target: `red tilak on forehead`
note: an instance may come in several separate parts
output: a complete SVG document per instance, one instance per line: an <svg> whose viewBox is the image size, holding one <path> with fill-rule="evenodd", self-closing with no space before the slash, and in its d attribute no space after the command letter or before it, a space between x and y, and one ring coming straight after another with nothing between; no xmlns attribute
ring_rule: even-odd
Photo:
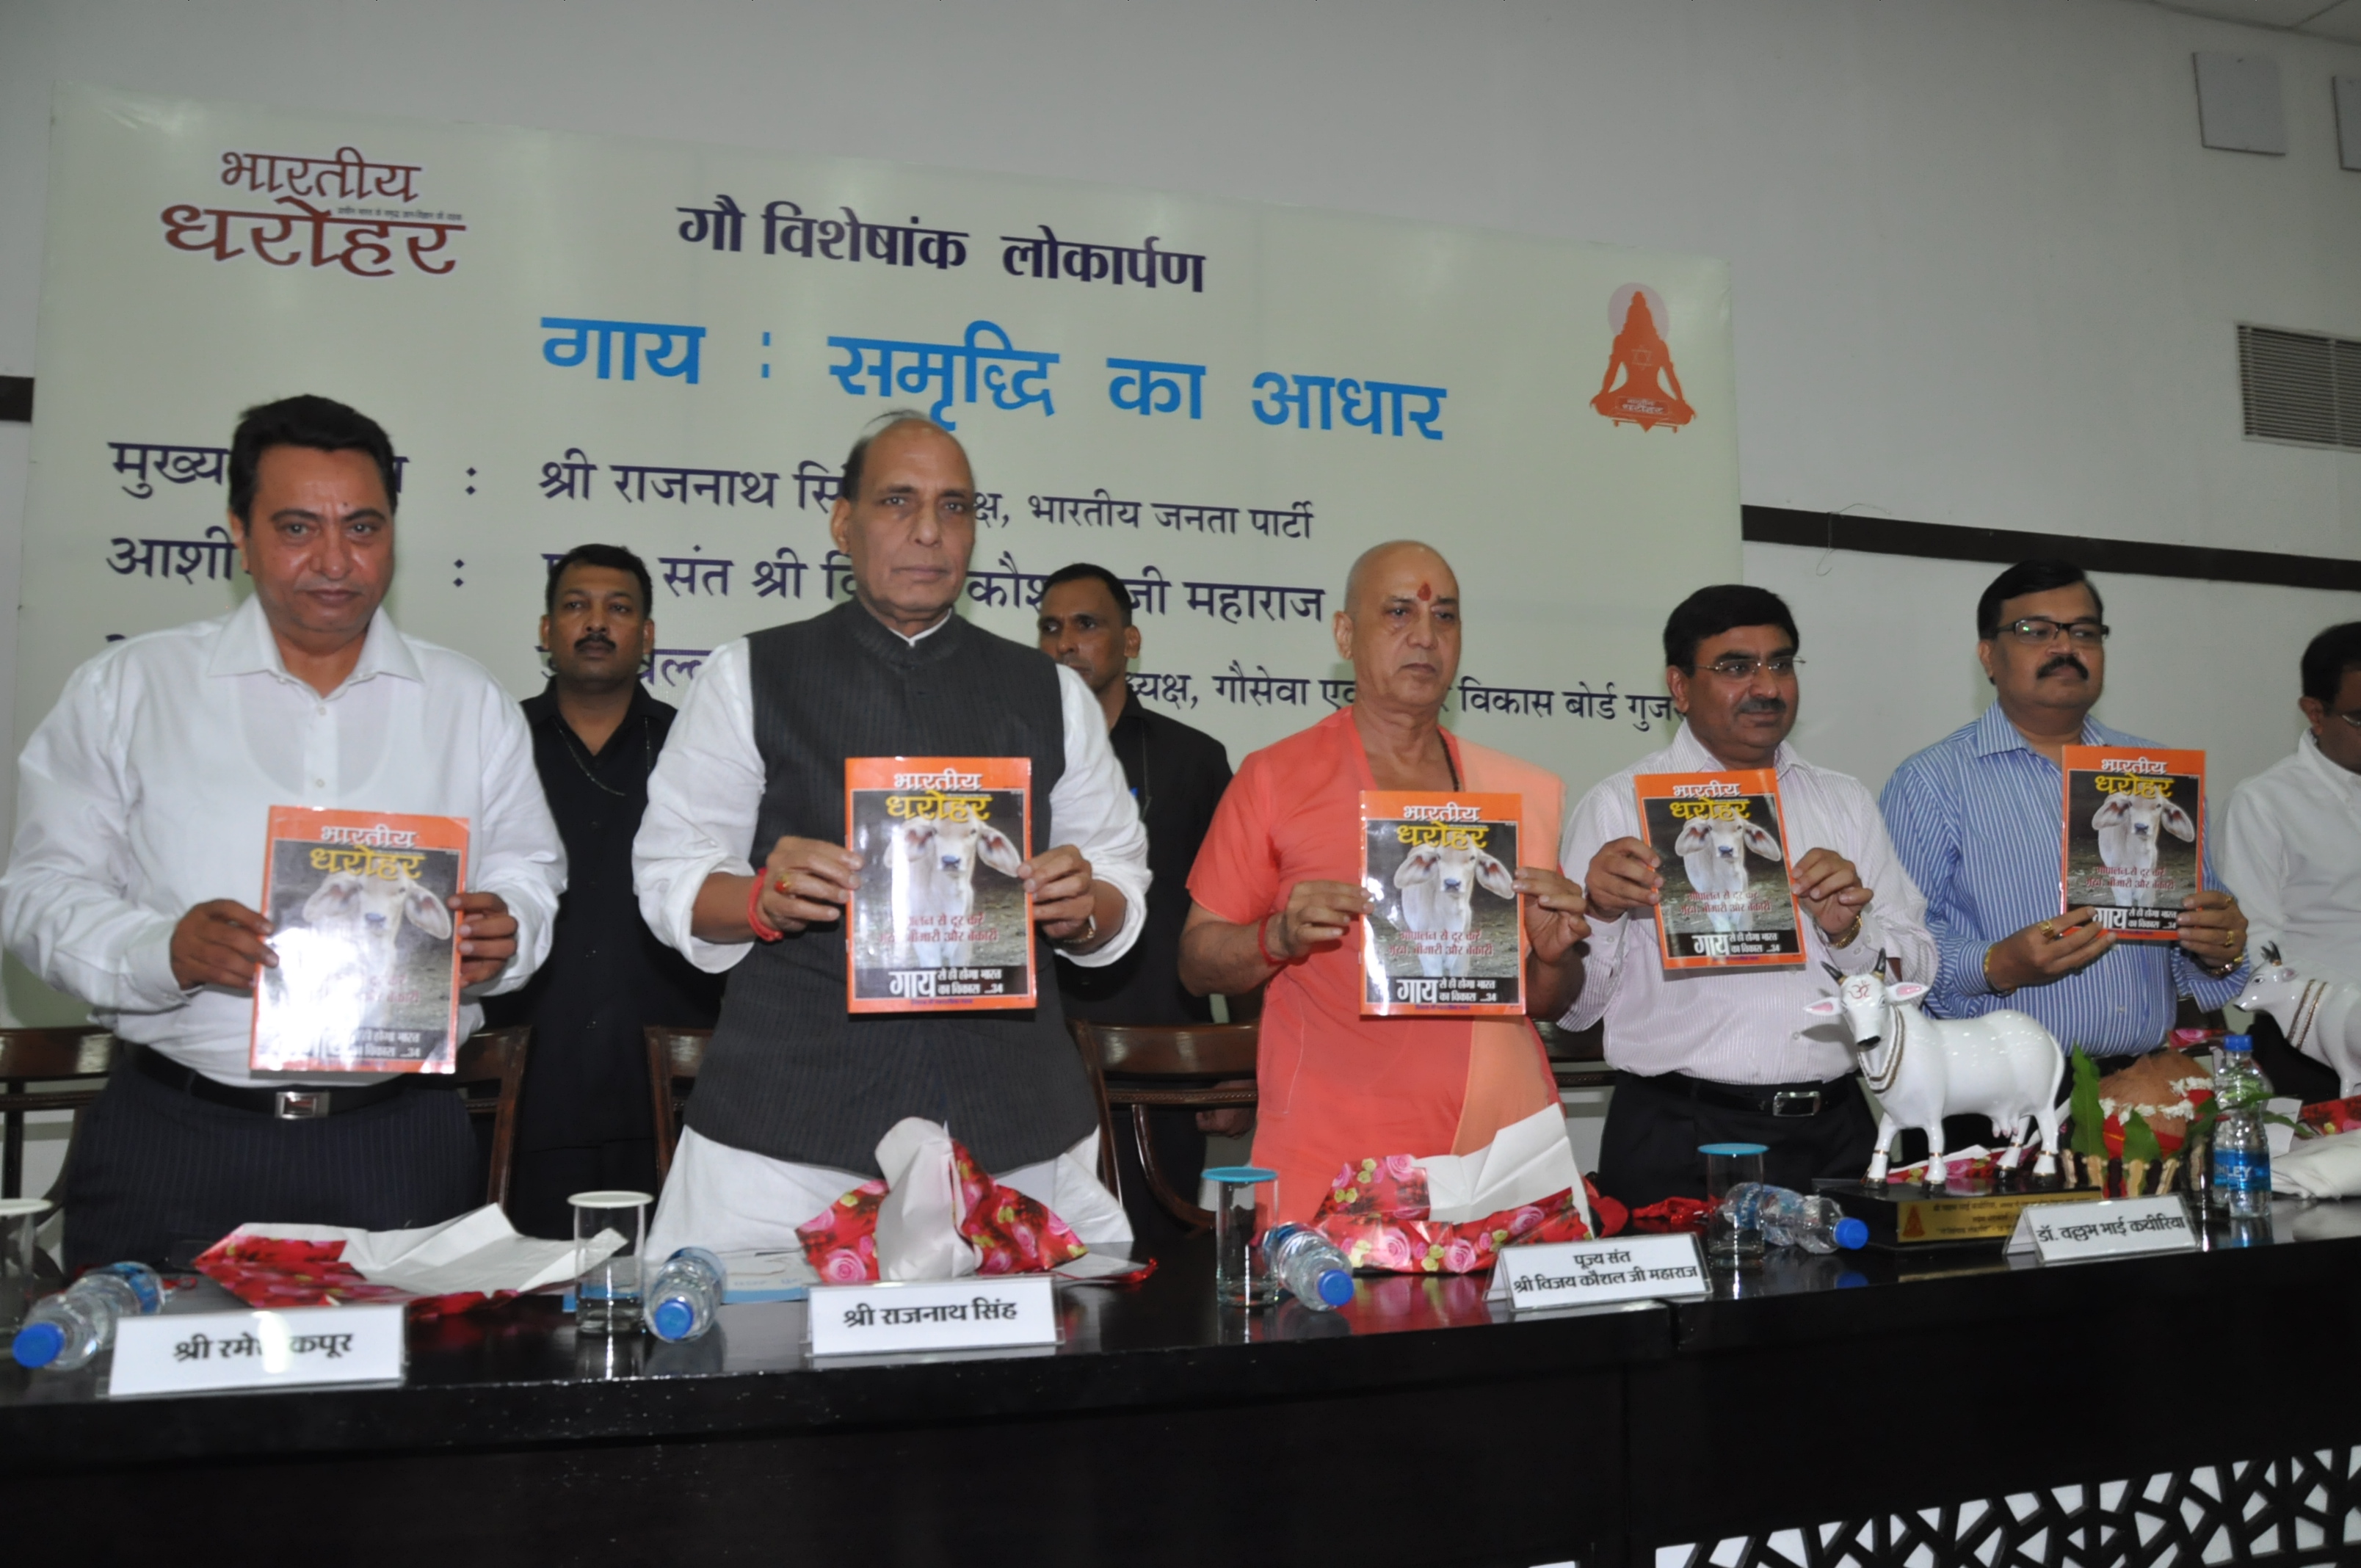
<svg viewBox="0 0 2361 1568"><path fill-rule="evenodd" d="M1422 582L1418 590L1418 597L1422 601L1430 600L1433 598L1433 591L1429 584Z"/></svg>

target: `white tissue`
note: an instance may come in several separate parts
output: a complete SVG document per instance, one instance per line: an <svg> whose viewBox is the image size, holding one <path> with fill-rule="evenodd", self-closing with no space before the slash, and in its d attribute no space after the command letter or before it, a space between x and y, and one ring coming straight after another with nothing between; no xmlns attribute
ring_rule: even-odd
<svg viewBox="0 0 2361 1568"><path fill-rule="evenodd" d="M1500 1130L1491 1144L1466 1156L1437 1156L1419 1160L1427 1177L1430 1221L1443 1223L1467 1223L1571 1189L1587 1223L1589 1215L1581 1178L1566 1132L1563 1110L1554 1105Z"/></svg>
<svg viewBox="0 0 2361 1568"><path fill-rule="evenodd" d="M232 1236L346 1242L341 1259L369 1281L427 1297L471 1292L527 1291L570 1280L622 1246L622 1237L608 1231L577 1252L574 1242L524 1237L517 1234L499 1206L488 1205L436 1226L384 1232L302 1224L260 1223L240 1225Z"/></svg>

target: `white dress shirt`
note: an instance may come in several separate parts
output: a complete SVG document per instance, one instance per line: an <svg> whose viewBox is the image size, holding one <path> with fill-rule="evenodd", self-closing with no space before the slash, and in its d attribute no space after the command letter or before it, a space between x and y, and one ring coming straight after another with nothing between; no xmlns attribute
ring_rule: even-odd
<svg viewBox="0 0 2361 1568"><path fill-rule="evenodd" d="M2276 945L2283 960L2304 977L2361 985L2361 777L2323 757L2313 736L2306 732L2294 753L2235 789L2223 819L2218 866L2223 882L2237 897L2249 923L2249 951L2259 957L2265 943Z"/></svg>
<svg viewBox="0 0 2361 1568"><path fill-rule="evenodd" d="M1855 1055L1841 1022L1817 1023L1804 1013L1806 1003L1837 992L1823 962L1852 974L1871 969L1880 950L1899 960L1904 978L1925 982L1934 974L1937 949L1925 924L1925 900L1898 861L1872 795L1858 780L1806 763L1783 742L1774 758L1789 866L1823 846L1850 861L1873 896L1852 947L1835 950L1806 913L1806 965L1800 969L1664 970L1652 911L1637 910L1611 922L1594 916L1582 992L1562 1023L1581 1029L1606 1018L1606 1058L1613 1066L1645 1077L1676 1071L1720 1082L1744 1085L1828 1081L1855 1070ZM1564 874L1583 883L1594 854L1606 843L1622 838L1643 839L1632 784L1638 773L1728 772L1684 726L1671 744L1591 788L1566 824L1560 854Z"/></svg>
<svg viewBox="0 0 2361 1568"><path fill-rule="evenodd" d="M224 897L261 908L269 808L280 805L467 817L469 827L467 888L500 894L518 922L518 953L494 982L467 994L489 994L520 986L545 957L565 872L564 849L540 788L529 733L515 701L472 659L401 634L379 609L351 675L325 697L288 672L258 602L250 598L233 613L119 642L79 667L18 759L17 821L10 865L0 880L0 941L47 982L88 1003L101 1025L229 1085L303 1082L302 1074L248 1074L252 995L214 986L183 991L172 974L169 944L179 919L194 905ZM460 1012L462 1035L479 1027L482 1011L470 1001ZM381 1073L311 1080L346 1085L382 1080Z"/></svg>
<svg viewBox="0 0 2361 1568"><path fill-rule="evenodd" d="M694 937L691 919L697 893L711 874L755 875L770 847L752 844L766 775L754 738L748 645L742 637L718 647L698 672L648 783L648 805L632 848L635 883L643 918L653 932L708 972L723 972L744 958L753 943L713 944ZM1065 770L1049 795L1055 835L1088 859L1094 878L1116 887L1126 905L1120 931L1089 953L1060 952L1061 959L1087 968L1109 964L1131 948L1144 923L1148 886L1147 836L1119 763L1112 751L1103 709L1075 671L1059 666ZM948 622L947 619L907 641L914 645Z"/></svg>

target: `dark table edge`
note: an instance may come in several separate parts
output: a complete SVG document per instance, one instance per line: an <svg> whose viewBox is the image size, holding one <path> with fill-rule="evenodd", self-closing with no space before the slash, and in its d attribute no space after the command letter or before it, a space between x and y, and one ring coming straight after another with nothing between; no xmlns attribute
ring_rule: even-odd
<svg viewBox="0 0 2361 1568"><path fill-rule="evenodd" d="M501 1451L588 1442L688 1442L911 1425L940 1426L1224 1404L1245 1407L1311 1398L1371 1398L1443 1385L1512 1384L1542 1373L1612 1372L1672 1354L1672 1318L1662 1308L1497 1323L1488 1331L1444 1328L1292 1343L1079 1352L1042 1357L573 1381L544 1379L298 1389L0 1406L0 1465L22 1474L113 1466L372 1453Z"/></svg>

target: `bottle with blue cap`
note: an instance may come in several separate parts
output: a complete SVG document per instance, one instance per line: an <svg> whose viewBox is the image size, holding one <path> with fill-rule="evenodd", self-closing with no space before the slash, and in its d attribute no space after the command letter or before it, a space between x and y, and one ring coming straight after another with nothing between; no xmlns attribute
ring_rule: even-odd
<svg viewBox="0 0 2361 1568"><path fill-rule="evenodd" d="M2222 1041L2222 1057L2213 1082L2219 1115L2213 1127L2212 1164L2212 1205L2238 1219L2254 1219L2269 1214L2271 1199L2270 1150L2263 1116L2274 1087L2253 1059L2251 1036L2233 1034Z"/></svg>
<svg viewBox="0 0 2361 1568"><path fill-rule="evenodd" d="M1350 1265L1342 1251L1323 1234L1302 1224L1290 1223L1269 1228L1262 1242L1269 1274L1310 1310L1323 1311L1334 1310L1351 1299L1355 1291Z"/></svg>
<svg viewBox="0 0 2361 1568"><path fill-rule="evenodd" d="M670 1343L698 1339L712 1327L726 1289L727 1268L714 1254L701 1247L688 1246L675 1251L658 1269L645 1293L645 1321L657 1338Z"/></svg>
<svg viewBox="0 0 2361 1568"><path fill-rule="evenodd" d="M1861 1248L1868 1242L1868 1227L1861 1219L1845 1216L1836 1201L1822 1196L1806 1196L1794 1190L1764 1183L1746 1183L1731 1189L1722 1201L1737 1209L1741 1226L1759 1227L1769 1245L1775 1247L1798 1247L1818 1255Z"/></svg>
<svg viewBox="0 0 2361 1568"><path fill-rule="evenodd" d="M112 1345L119 1317L152 1314L159 1310L168 1294L159 1275L146 1264L123 1262L89 1271L65 1291L49 1296L35 1305L13 1340L12 1354L18 1364L28 1368L65 1371L81 1367Z"/></svg>

